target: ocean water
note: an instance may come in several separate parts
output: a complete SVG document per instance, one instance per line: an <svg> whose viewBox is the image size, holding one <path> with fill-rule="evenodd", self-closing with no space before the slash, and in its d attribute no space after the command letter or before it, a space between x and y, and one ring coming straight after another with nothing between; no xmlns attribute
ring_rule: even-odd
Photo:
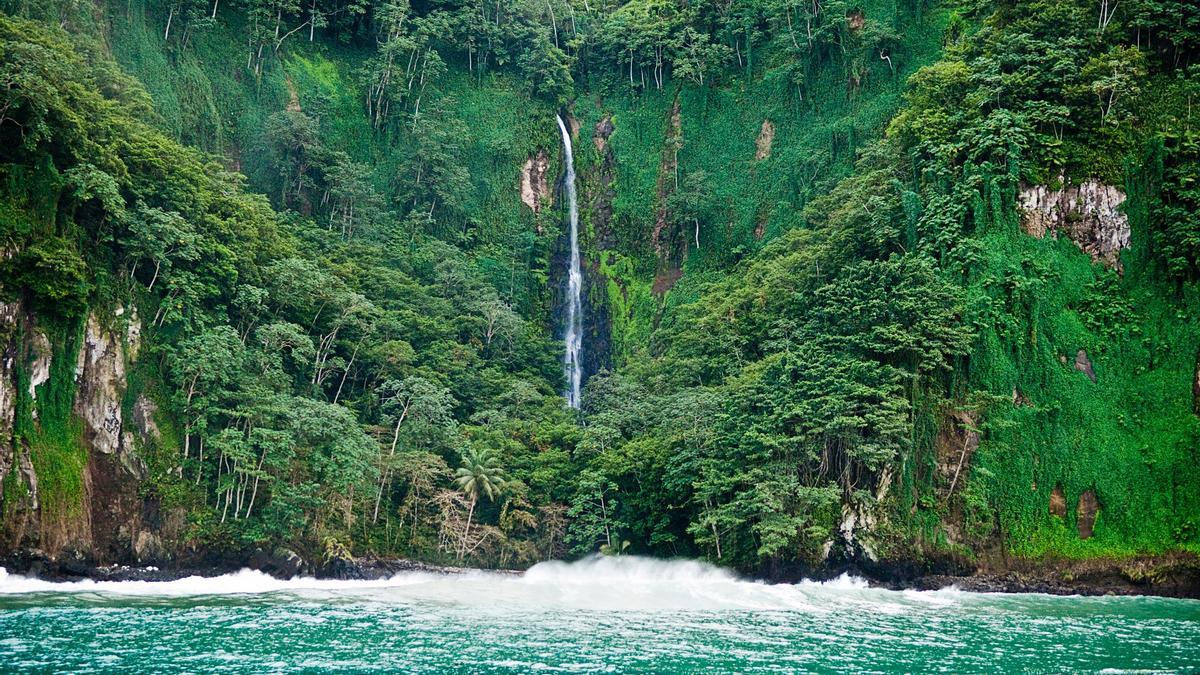
<svg viewBox="0 0 1200 675"><path fill-rule="evenodd" d="M1032 594L973 594L950 589L930 592L875 590L856 578L782 585L749 582L699 562L595 557L575 563L543 563L518 576L479 572L451 576L408 572L383 581L277 580L250 570L215 578L190 578L172 582L105 582L51 583L0 572L0 672L290 672L523 673L534 672L771 673L847 671L912 672L1200 672L1200 601L1137 597L1060 597Z"/></svg>

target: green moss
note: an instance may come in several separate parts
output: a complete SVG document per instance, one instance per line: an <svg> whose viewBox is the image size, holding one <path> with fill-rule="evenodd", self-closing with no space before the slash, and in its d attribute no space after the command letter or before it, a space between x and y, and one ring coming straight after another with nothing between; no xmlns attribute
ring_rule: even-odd
<svg viewBox="0 0 1200 675"><path fill-rule="evenodd" d="M18 443L27 445L38 482L38 492L42 513L52 518L76 515L82 508L84 472L88 457L82 439L82 428L72 411L75 390L74 369L82 332L82 322L78 320L51 320L43 325L51 346L49 379L35 389L36 399L30 397L30 368L37 355L31 346L23 350L26 356L17 367L17 396L14 435ZM22 486L21 481L15 481L16 489L7 477L4 486L6 499ZM30 336L22 334L19 338L21 344L32 345Z"/></svg>
<svg viewBox="0 0 1200 675"><path fill-rule="evenodd" d="M52 425L33 434L28 440L32 465L37 476L41 514L52 519L77 516L82 512L84 493L84 474L87 464L87 452L84 448L81 425L75 422L65 425Z"/></svg>
<svg viewBox="0 0 1200 675"><path fill-rule="evenodd" d="M1187 527L1200 515L1200 478L1195 471L1200 422L1192 412L1191 376L1200 342L1200 299L1193 288L1175 295L1159 277L1140 235L1123 255L1124 276L1097 265L1065 237L1036 240L1010 227L994 226L982 238L980 271L970 289L976 307L1004 308L1007 323L981 333L972 353L969 375L974 383L999 396L1019 394L1027 403L996 412L994 427L979 449L973 481L981 483L1013 553L1027 558L1054 555L1078 558L1126 556L1196 546L1196 533ZM1083 541L1076 534L1075 506L1080 494L1093 489L1101 506L1093 538ZM1134 233L1145 233L1145 189L1131 179L1127 209ZM1048 514L1050 492L1061 484L1069 506L1065 520ZM1096 383L1075 368L1075 358L1084 349L1096 373Z"/></svg>

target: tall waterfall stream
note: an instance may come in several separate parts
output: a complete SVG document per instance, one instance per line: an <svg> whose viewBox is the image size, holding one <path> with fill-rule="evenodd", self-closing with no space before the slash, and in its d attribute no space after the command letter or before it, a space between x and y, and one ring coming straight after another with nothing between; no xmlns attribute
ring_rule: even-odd
<svg viewBox="0 0 1200 675"><path fill-rule="evenodd" d="M562 137L566 175L564 183L568 203L570 256L568 272L568 304L564 338L565 345L564 368L567 381L566 397L571 408L579 408L582 378L582 272L578 238L578 215L576 178L573 162L573 150L570 131L560 114L557 121Z"/></svg>

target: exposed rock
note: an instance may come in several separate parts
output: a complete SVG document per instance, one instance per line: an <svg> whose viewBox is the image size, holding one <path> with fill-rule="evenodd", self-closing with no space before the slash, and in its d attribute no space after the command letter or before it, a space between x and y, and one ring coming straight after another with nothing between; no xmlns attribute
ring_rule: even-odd
<svg viewBox="0 0 1200 675"><path fill-rule="evenodd" d="M52 346L46 334L42 331L35 328L32 333L31 346L33 357L30 367L30 381L28 393L31 400L36 401L37 395L37 388L49 381L53 354ZM33 406L31 413L36 420L38 414L37 407Z"/></svg>
<svg viewBox="0 0 1200 675"><path fill-rule="evenodd" d="M1056 484L1051 494L1048 507L1050 515L1060 518L1065 518L1066 514L1066 497L1063 488L1061 484Z"/></svg>
<svg viewBox="0 0 1200 675"><path fill-rule="evenodd" d="M612 122L611 115L605 114L596 125L593 134L593 143L598 153L602 154L606 151L608 140L615 128Z"/></svg>
<svg viewBox="0 0 1200 675"><path fill-rule="evenodd" d="M256 549L250 557L248 564L251 568L281 579L289 579L301 574L306 570L307 566L303 558L293 550L282 547L278 547L269 554L261 549Z"/></svg>
<svg viewBox="0 0 1200 675"><path fill-rule="evenodd" d="M142 324L137 314L136 307L130 311L130 315L126 322L125 346L127 358L131 362L136 361L138 357L140 349ZM119 308L117 315L120 316L124 313L123 308Z"/></svg>
<svg viewBox="0 0 1200 675"><path fill-rule="evenodd" d="M657 183L658 208L651 238L652 243L661 260L669 260L672 250L670 238L664 234L671 220L667 205L667 199L674 190L676 185L678 165L678 154L683 145L680 101L677 95L668 117ZM686 253L687 242L683 241L683 253Z"/></svg>
<svg viewBox="0 0 1200 675"><path fill-rule="evenodd" d="M930 590L952 586L962 591L979 592L1030 592L1066 595L1149 595L1200 598L1200 559L1195 554L1176 552L1169 554L1137 557L1133 559L1091 558L1079 560L1049 559L1024 560L1013 558L1005 559L999 567L982 566L972 574L942 575L922 575L903 584L903 588L913 587Z"/></svg>
<svg viewBox="0 0 1200 675"><path fill-rule="evenodd" d="M23 479L28 492L27 497L28 510L35 516L32 520L36 520L36 513L40 507L38 477L33 465L29 448L23 443L16 453L18 476Z"/></svg>
<svg viewBox="0 0 1200 675"><path fill-rule="evenodd" d="M120 449L122 421L121 404L126 384L125 360L120 340L101 326L95 315L91 314L87 319L84 335L84 343L79 353L76 370L77 391L74 408L76 415L83 421L85 441L90 449L110 455Z"/></svg>
<svg viewBox="0 0 1200 675"><path fill-rule="evenodd" d="M977 427L979 422L977 412L970 410L957 410L944 417L942 427L935 439L936 470L938 474L946 481L948 493L951 489L957 490L965 477L964 473L970 466L970 462L980 443L980 437Z"/></svg>
<svg viewBox="0 0 1200 675"><path fill-rule="evenodd" d="M601 159L594 172L589 169L587 178L583 182L584 193L596 239L594 244L601 250L613 248L617 243L609 225L612 219L615 194L614 188L616 159L608 141L615 129L611 116L606 114L597 123L593 133L593 142Z"/></svg>
<svg viewBox="0 0 1200 675"><path fill-rule="evenodd" d="M756 148L755 157L756 161L762 161L770 156L773 140L775 133L775 127L772 121L768 119L764 119L761 126L760 132L756 140Z"/></svg>
<svg viewBox="0 0 1200 675"><path fill-rule="evenodd" d="M133 551L136 561L140 564L160 563L165 562L169 559L166 549L157 535L148 530L142 530L138 534L133 544Z"/></svg>
<svg viewBox="0 0 1200 675"><path fill-rule="evenodd" d="M838 528L840 542L828 541L823 548L823 558L830 562L848 562L873 563L879 560L872 541L878 522L876 509L886 498L893 480L892 468L888 467L882 470L876 482L872 499L843 502L841 518Z"/></svg>
<svg viewBox="0 0 1200 675"><path fill-rule="evenodd" d="M275 549L272 557L275 565L281 574L290 578L295 576L303 572L306 566L305 561L294 551L282 547Z"/></svg>
<svg viewBox="0 0 1200 675"><path fill-rule="evenodd" d="M1084 373L1092 382L1096 382L1097 378L1092 365L1087 355L1086 351L1081 349L1077 353L1074 362L1074 368L1078 371Z"/></svg>
<svg viewBox="0 0 1200 675"><path fill-rule="evenodd" d="M1078 534L1081 539L1088 539L1093 535L1095 522L1099 506L1094 490L1088 489L1081 494L1078 500L1076 513Z"/></svg>
<svg viewBox="0 0 1200 675"><path fill-rule="evenodd" d="M19 303L0 303L0 477L8 476L14 458L12 432L14 423L17 392L15 382L16 346L11 339L15 334L20 311Z"/></svg>
<svg viewBox="0 0 1200 675"><path fill-rule="evenodd" d="M155 421L154 417L157 412L157 405L150 399L143 394L139 394L133 406L133 421L143 441L160 440L161 433Z"/></svg>
<svg viewBox="0 0 1200 675"><path fill-rule="evenodd" d="M21 338L23 326L28 331L27 318L21 303L0 303L0 484L6 489L0 490L0 551L12 551L24 546L35 545L38 526L39 498L37 476L34 472L28 445L13 435L18 397L28 394L18 390L18 368L29 357Z"/></svg>
<svg viewBox="0 0 1200 675"><path fill-rule="evenodd" d="M652 292L659 297L669 291L682 276L682 270L673 267L662 270L655 278L652 283Z"/></svg>
<svg viewBox="0 0 1200 675"><path fill-rule="evenodd" d="M547 177L549 166L549 156L545 150L539 149L535 154L530 156L523 165L521 173L520 193L521 201L536 214L540 212L544 202L548 203L552 199Z"/></svg>
<svg viewBox="0 0 1200 675"><path fill-rule="evenodd" d="M850 29L856 31L860 30L865 27L865 13L860 9L856 8L847 13L847 24Z"/></svg>
<svg viewBox="0 0 1200 675"><path fill-rule="evenodd" d="M86 546L77 542L73 542L63 548L55 561L60 575L72 577L84 577L92 575L95 566Z"/></svg>
<svg viewBox="0 0 1200 675"><path fill-rule="evenodd" d="M1118 209L1125 202L1125 195L1119 188L1104 184L1096 180L1089 180L1079 185L1067 185L1057 191L1043 185L1027 186L1020 191L1019 200L1023 212L1022 226L1026 233L1037 238L1063 233L1094 260L1112 269L1122 270L1118 252L1129 247L1131 234L1128 217Z"/></svg>

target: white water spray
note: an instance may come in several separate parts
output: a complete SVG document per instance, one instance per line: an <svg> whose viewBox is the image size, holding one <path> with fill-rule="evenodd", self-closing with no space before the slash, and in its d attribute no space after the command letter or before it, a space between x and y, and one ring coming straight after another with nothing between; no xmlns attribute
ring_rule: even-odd
<svg viewBox="0 0 1200 675"><path fill-rule="evenodd" d="M431 607L466 606L497 613L537 613L560 610L588 611L745 610L824 612L857 606L878 614L895 614L914 604L954 603L962 594L941 592L900 593L868 588L865 581L846 576L829 582L804 581L798 584L769 584L741 579L729 571L699 561L596 556L573 562L542 562L520 575L474 570L453 574L402 572L390 578L375 580L339 580L306 578L276 579L257 571L246 570L217 577L189 577L173 581L102 581L52 582L0 572L0 604L15 596L44 593L80 594L84 597L181 598L211 596L266 595L317 600L338 598L380 603L423 604Z"/></svg>
<svg viewBox="0 0 1200 675"><path fill-rule="evenodd" d="M582 377L582 271L578 240L578 214L575 171L573 164L573 151L569 129L560 114L556 119L562 136L566 171L565 186L568 201L570 252L570 259L568 271L568 309L564 336L565 346L564 369L568 385L565 395L571 408L579 408Z"/></svg>

